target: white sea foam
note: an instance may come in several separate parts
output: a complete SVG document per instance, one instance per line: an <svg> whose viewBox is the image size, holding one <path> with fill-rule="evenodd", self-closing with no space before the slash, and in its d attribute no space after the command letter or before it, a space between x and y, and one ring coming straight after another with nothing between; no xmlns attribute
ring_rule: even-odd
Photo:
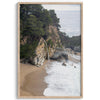
<svg viewBox="0 0 100 100"><path fill-rule="evenodd" d="M51 65L50 63L49 67L46 68L46 71L48 75L45 77L45 81L48 85L46 89L44 91L44 95L47 96L80 96L80 63L77 63L77 64L70 61L67 62L67 66L63 66L61 62L54 61L56 62L51 62ZM74 68L75 67L77 68Z"/></svg>
<svg viewBox="0 0 100 100"><path fill-rule="evenodd" d="M72 54L69 55L71 56L75 59L80 60L81 59L80 56Z"/></svg>

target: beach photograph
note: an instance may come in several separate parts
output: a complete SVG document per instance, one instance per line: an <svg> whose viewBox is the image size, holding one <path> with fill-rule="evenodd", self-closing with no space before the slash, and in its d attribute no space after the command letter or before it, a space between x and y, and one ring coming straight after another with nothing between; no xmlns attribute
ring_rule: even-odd
<svg viewBox="0 0 100 100"><path fill-rule="evenodd" d="M82 89L82 61L83 63L82 54L82 35L83 37L82 30L82 3L30 3L26 3L22 2L24 3L18 3L18 97L27 98L36 98L34 97L41 98L54 98L52 97L61 98L81 98L83 94Z"/></svg>

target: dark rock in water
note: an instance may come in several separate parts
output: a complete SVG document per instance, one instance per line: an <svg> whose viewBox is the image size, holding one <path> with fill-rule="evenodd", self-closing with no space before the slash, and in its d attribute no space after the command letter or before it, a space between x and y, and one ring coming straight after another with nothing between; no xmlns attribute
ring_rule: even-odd
<svg viewBox="0 0 100 100"><path fill-rule="evenodd" d="M76 68L76 66L73 67Z"/></svg>
<svg viewBox="0 0 100 100"><path fill-rule="evenodd" d="M63 66L66 66L66 63L62 63Z"/></svg>
<svg viewBox="0 0 100 100"><path fill-rule="evenodd" d="M62 50L57 50L54 54L50 59L59 61L66 60L68 59L68 55L67 54L64 50L60 51Z"/></svg>
<svg viewBox="0 0 100 100"><path fill-rule="evenodd" d="M75 52L80 52L81 50L80 46L75 46L74 49Z"/></svg>

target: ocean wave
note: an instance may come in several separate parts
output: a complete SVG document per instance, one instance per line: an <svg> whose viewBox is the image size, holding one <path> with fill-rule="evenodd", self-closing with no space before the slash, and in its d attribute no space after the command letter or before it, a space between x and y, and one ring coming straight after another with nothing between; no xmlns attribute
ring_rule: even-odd
<svg viewBox="0 0 100 100"><path fill-rule="evenodd" d="M46 89L45 89L43 94L46 96L80 96L80 63L77 63L77 64L70 61L67 62L67 66L63 66L61 62L60 62L54 61L56 62L51 62L51 63L47 68L46 66L46 71L48 75L45 78L45 82L48 84Z"/></svg>

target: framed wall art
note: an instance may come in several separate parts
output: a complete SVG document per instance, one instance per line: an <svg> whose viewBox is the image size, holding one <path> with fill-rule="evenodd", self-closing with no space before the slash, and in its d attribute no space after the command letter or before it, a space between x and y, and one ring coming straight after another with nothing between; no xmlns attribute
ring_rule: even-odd
<svg viewBox="0 0 100 100"><path fill-rule="evenodd" d="M83 3L81 2L19 2L18 5L18 97L21 98L82 98L83 96Z"/></svg>

